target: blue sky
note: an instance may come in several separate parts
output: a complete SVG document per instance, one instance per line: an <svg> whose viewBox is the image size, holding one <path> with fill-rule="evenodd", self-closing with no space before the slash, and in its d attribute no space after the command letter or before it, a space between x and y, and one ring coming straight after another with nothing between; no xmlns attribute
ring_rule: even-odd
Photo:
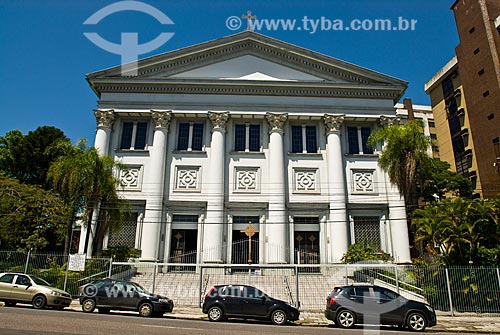
<svg viewBox="0 0 500 335"><path fill-rule="evenodd" d="M0 104L1 108L0 135L17 128L25 133L45 125L59 127L74 143L80 138L87 138L93 145L95 130L95 121L92 111L96 106L97 98L85 81L85 74L120 64L120 56L101 49L88 40L82 33L93 32L114 43L120 43L121 32L137 32L140 44L148 42L163 32L174 33L173 38L157 49L139 57L142 58L244 31L245 24L238 30L229 30L225 21L232 16L240 17L250 9L259 19L295 19L299 27L305 18L316 20L342 20L345 26L354 20L389 19L397 23L399 17L417 20L414 31L321 30L321 25L313 34L310 24L308 30L261 30L259 33L408 81L410 85L404 96L412 99L415 104L429 104L429 99L423 89L424 83L452 57L458 41L450 0L311 0L265 1L193 0L147 0L141 1L157 8L173 21L174 25L163 25L147 14L133 11L114 13L93 26L82 24L86 19L102 8L117 1L77 0L0 0L0 45L2 60L0 67Z"/></svg>

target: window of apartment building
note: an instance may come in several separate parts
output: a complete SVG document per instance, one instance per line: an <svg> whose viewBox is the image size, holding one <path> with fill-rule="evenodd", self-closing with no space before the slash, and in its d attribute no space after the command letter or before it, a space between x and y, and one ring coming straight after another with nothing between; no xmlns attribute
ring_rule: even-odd
<svg viewBox="0 0 500 335"><path fill-rule="evenodd" d="M204 123L180 123L179 126L177 148L177 150L197 151L201 151L203 146L203 133Z"/></svg>
<svg viewBox="0 0 500 335"><path fill-rule="evenodd" d="M428 124L430 128L435 128L435 122L433 121L428 121Z"/></svg>
<svg viewBox="0 0 500 335"><path fill-rule="evenodd" d="M147 122L124 122L122 126L120 149L140 150L144 150L146 146L147 130Z"/></svg>
<svg viewBox="0 0 500 335"><path fill-rule="evenodd" d="M260 151L261 146L260 141L260 125L250 124L236 124L235 127L235 136L234 149L235 151L256 152Z"/></svg>
<svg viewBox="0 0 500 335"><path fill-rule="evenodd" d="M317 153L318 149L317 140L317 131L316 126L304 125L297 125L291 127L292 143L292 153Z"/></svg>
<svg viewBox="0 0 500 335"><path fill-rule="evenodd" d="M500 157L500 141L499 137L495 137L497 138L494 138L492 142L493 142L494 150L495 154L498 160Z"/></svg>
<svg viewBox="0 0 500 335"><path fill-rule="evenodd" d="M368 139L371 133L371 127L347 127L348 136L348 147L349 145L348 152L350 154L373 154L373 149L368 146Z"/></svg>

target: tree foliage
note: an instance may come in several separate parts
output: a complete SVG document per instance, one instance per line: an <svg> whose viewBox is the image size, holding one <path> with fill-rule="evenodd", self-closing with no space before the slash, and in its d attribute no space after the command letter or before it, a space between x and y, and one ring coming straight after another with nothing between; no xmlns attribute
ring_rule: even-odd
<svg viewBox="0 0 500 335"><path fill-rule="evenodd" d="M363 242L355 243L350 245L347 251L343 256L341 260L344 263L350 264L355 263L370 261L382 261L386 262L389 261L393 261L389 254L385 253L383 250L379 250L373 245L369 244L365 241L361 241Z"/></svg>
<svg viewBox="0 0 500 335"><path fill-rule="evenodd" d="M17 249L25 249L37 251L42 250L53 250L62 244L65 234L65 229L69 214L68 208L60 197L37 186L21 184L18 180L0 176L0 240L2 244L2 248Z"/></svg>
<svg viewBox="0 0 500 335"><path fill-rule="evenodd" d="M65 153L59 149L63 147L57 144L61 142L69 144L70 141L59 128L48 126L43 126L25 135L19 130L13 130L9 132L4 136L0 136L0 169L3 175L19 180L23 184L40 185L46 189L50 189L50 185L46 181L47 172L51 163Z"/></svg>
<svg viewBox="0 0 500 335"><path fill-rule="evenodd" d="M92 219L96 210L98 219L96 229L88 229L91 235L80 237L93 239L93 253L97 252L100 246L98 242L100 242L108 230L118 229L127 211L127 202L118 196L119 180L115 177L115 173L121 166L110 157L100 155L97 149L87 146L85 140L80 140L78 145L67 149L66 155L62 157L51 165L48 174L48 179L66 202L73 210L72 216L74 221L78 215L84 222L87 228L92 226ZM71 230L68 225L68 233Z"/></svg>
<svg viewBox="0 0 500 335"><path fill-rule="evenodd" d="M428 253L438 258L447 265L465 265L469 264L482 265L500 265L500 246L499 242L500 236L500 196L495 199L471 199L467 200L462 198L450 199L428 205L424 208L416 210L413 214L412 226L415 232L415 242L418 246L421 242Z"/></svg>

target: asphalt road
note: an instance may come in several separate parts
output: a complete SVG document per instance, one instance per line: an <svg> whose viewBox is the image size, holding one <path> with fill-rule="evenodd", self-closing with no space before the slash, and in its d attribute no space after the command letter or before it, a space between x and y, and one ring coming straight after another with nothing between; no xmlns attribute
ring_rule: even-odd
<svg viewBox="0 0 500 335"><path fill-rule="evenodd" d="M143 318L131 313L113 313L106 315L95 313L88 314L71 310L35 310L30 307L0 307L0 335L27 335L35 334L39 335L60 334L106 334L113 335L146 334L154 334L199 335L203 334L216 335L231 335L235 334L252 335L272 334L277 335L284 334L291 335L295 334L299 335L306 334L317 335L322 334L349 335L360 334L375 335L379 334L386 335L392 335L411 334L407 331L402 332L394 328L371 329L367 330L361 327L350 330L345 330L332 327L308 327L292 325L286 326L274 326L265 322L253 321L231 321L219 323L213 323L206 321L171 319L167 317L159 318ZM432 334L431 329L424 334Z"/></svg>

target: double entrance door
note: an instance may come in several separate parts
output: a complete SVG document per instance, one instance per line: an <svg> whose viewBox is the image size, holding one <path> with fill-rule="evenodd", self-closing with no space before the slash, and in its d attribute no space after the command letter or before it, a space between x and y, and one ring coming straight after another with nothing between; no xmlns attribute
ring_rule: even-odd
<svg viewBox="0 0 500 335"><path fill-rule="evenodd" d="M259 264L259 232L258 230L259 216L234 216L233 219L232 244L231 249L231 264ZM251 234L251 237L247 236Z"/></svg>

